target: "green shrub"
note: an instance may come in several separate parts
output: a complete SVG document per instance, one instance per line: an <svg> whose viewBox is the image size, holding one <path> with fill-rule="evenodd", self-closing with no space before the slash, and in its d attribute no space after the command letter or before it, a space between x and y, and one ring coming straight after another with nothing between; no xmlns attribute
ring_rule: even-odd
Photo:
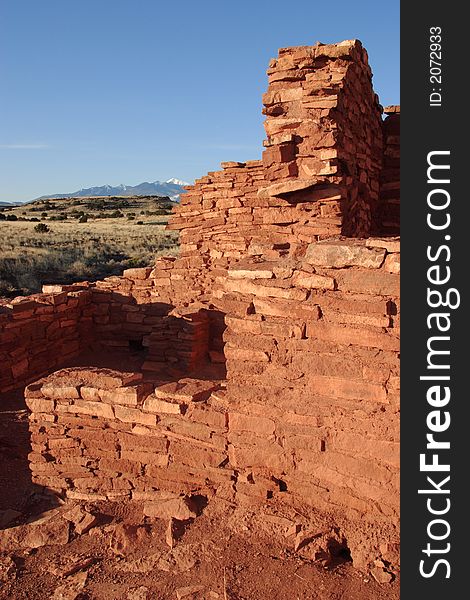
<svg viewBox="0 0 470 600"><path fill-rule="evenodd" d="M106 202L101 199L97 199L99 200L92 200L85 203L87 207L97 211L104 210L107 208Z"/></svg>
<svg viewBox="0 0 470 600"><path fill-rule="evenodd" d="M44 223L39 223L34 227L34 231L38 233L46 233L50 232L50 229L48 225Z"/></svg>

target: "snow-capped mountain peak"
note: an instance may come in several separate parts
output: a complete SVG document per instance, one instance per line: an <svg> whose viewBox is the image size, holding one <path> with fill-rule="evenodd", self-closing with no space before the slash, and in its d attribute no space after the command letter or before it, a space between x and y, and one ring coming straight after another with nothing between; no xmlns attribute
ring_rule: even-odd
<svg viewBox="0 0 470 600"><path fill-rule="evenodd" d="M176 178L171 178L167 180L166 179L165 183L170 184L172 184L180 186L186 186L191 185L187 182Z"/></svg>

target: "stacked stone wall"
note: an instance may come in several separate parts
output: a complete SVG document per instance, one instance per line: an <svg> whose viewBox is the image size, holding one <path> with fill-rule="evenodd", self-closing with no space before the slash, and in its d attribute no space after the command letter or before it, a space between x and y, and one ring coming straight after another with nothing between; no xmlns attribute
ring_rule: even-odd
<svg viewBox="0 0 470 600"><path fill-rule="evenodd" d="M301 496L304 501L324 510L339 509L350 514L361 514L392 521L398 518L399 478L399 250L397 241L372 239L358 243L339 239L311 245L303 262L249 263L235 266L221 285L219 306L226 306L225 354L227 361L227 397L231 399L231 409L240 414L232 432L230 460L234 467L260 469L273 478L283 480L287 489Z"/></svg>
<svg viewBox="0 0 470 600"><path fill-rule="evenodd" d="M288 198L295 201L318 203L320 189L325 199L334 198L320 215L315 215L315 225L336 226L336 233L357 237L370 235L373 211L378 201L380 171L382 164L382 134L380 105L371 85L371 73L366 52L358 41L353 40L334 45L319 44L315 46L280 49L278 58L272 61L268 70L269 86L263 98L267 117L265 125L267 136L263 161L266 171L265 179L271 183L263 193Z"/></svg>
<svg viewBox="0 0 470 600"><path fill-rule="evenodd" d="M208 360L210 350L221 350L220 346L210 342L210 325L220 319L217 314L212 315L200 304L196 306L181 302L178 310L171 302L176 298L170 285L164 296L155 291L159 287L153 283L161 279L151 277L154 268L128 269L123 276L92 284L87 283L68 286L44 286L45 293L4 303L0 308L0 358L2 365L0 377L0 393L20 388L40 377L87 355L100 362L100 355L107 357L108 353L134 354L144 371L155 372L171 369L179 373L194 369ZM162 259L164 265L173 262Z"/></svg>
<svg viewBox="0 0 470 600"><path fill-rule="evenodd" d="M123 276L57 290L5 305L0 316L2 339L0 350L6 369L0 384L6 390L42 378L26 388L26 400L31 412L31 468L35 482L76 498L127 498L151 502L146 514L156 514L155 503L190 495L217 495L231 504L259 511L271 503L293 504L306 515L322 514L342 528L357 566L379 558L389 564L398 561L399 409L399 244L397 237L399 196L399 110L390 108L383 123L365 51L357 40L338 44L282 49L268 67L269 87L264 97L267 136L262 161L228 162L189 186L168 226L180 232L181 252L177 258L161 258L151 267L124 271ZM88 368L57 369L86 350L102 355L141 353L142 363L128 372Z"/></svg>
<svg viewBox="0 0 470 600"><path fill-rule="evenodd" d="M399 467L399 358L399 249L397 240L371 239L364 242L336 239L310 246L303 262L247 260L233 267L216 285L216 306L226 314L225 351L227 375L225 380L181 378L163 381L141 374L68 369L27 387L26 398L31 413L32 451L30 458L34 481L74 498L105 499L127 498L158 503L168 492L178 495L227 495L233 503L256 510L278 501L299 503L330 515L341 524L345 537L357 540L357 529L368 534L353 543L356 565L366 556L379 556L381 534L397 543Z"/></svg>
<svg viewBox="0 0 470 600"><path fill-rule="evenodd" d="M0 393L19 388L79 355L91 343L93 323L90 290L79 286L64 286L61 291L41 294L24 298L18 298L11 302L6 302L0 306Z"/></svg>

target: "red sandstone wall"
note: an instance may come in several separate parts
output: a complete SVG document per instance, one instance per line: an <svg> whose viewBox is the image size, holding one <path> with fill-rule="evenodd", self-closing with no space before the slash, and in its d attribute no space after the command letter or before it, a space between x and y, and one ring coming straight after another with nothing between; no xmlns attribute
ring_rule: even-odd
<svg viewBox="0 0 470 600"><path fill-rule="evenodd" d="M215 350L215 343L209 344L211 322L221 318L216 314L212 317L198 306L189 309L180 301L180 309L175 309L171 302L176 296L179 279L176 268L164 294L158 292L162 280L152 268L126 270L123 277L116 277L94 284L85 283L68 286L44 286L46 293L15 300L0 307L0 359L2 366L0 377L0 393L23 387L30 382L76 360L85 353L100 361L100 355L109 352L129 352L142 346L143 371L154 372L171 369L180 372L191 370L208 360L210 350ZM173 264L173 260L160 259L159 263L165 266ZM187 290L193 298L197 295L194 290Z"/></svg>
<svg viewBox="0 0 470 600"><path fill-rule="evenodd" d="M287 489L299 494L308 502L325 510L340 509L346 514L358 513L373 518L398 519L399 433L399 257L397 241L371 239L354 244L346 240L330 240L310 246L303 262L249 263L236 265L221 284L219 306L226 310L227 397L231 400L231 410L237 413L231 445L230 462L236 468L255 468L286 482Z"/></svg>
<svg viewBox="0 0 470 600"><path fill-rule="evenodd" d="M262 224L258 216L259 204L257 192L263 180L263 167L260 161L250 161L246 163L222 162L223 171L212 172L197 181L194 186L189 186L187 192L182 196L180 204L176 209L169 225L170 229L180 230L181 257L190 256L195 254L210 257L214 268L226 268L228 262L255 251L251 246L254 226Z"/></svg>
<svg viewBox="0 0 470 600"><path fill-rule="evenodd" d="M92 337L92 309L90 303L90 290L81 286L63 286L63 291L54 293L55 286L46 286L45 290L51 292L14 300L0 306L0 392L16 389L59 367L88 347Z"/></svg>
<svg viewBox="0 0 470 600"><path fill-rule="evenodd" d="M274 259L287 255L301 257L308 244L347 231L355 235L367 233L376 197L381 133L377 130L378 106L371 85L371 75L365 51L357 40L334 45L281 49L278 59L270 62L268 92L264 95L267 138L263 160L244 163L223 163L223 171L211 173L197 181L183 198L169 227L180 230L181 258L158 260L154 269L130 269L121 277L109 278L92 286L91 314L80 299L79 310L73 295L81 286L71 288L72 296L55 295L37 296L2 305L0 317L0 358L4 364L0 380L0 392L20 386L63 364L88 346L91 326L94 338L109 348L127 348L132 341L153 345L149 337L154 329L161 327L170 333L169 322L163 323L164 305L186 307L193 303L210 308L215 278L225 275L230 264L246 256ZM377 221L376 234L393 234L397 231L399 207L398 108L393 106L385 122L384 170L381 175L381 203L375 210ZM214 360L223 361L223 313L209 310L209 350ZM170 342L163 353L171 354Z"/></svg>
<svg viewBox="0 0 470 600"><path fill-rule="evenodd" d="M273 259L288 253L294 255L299 249L314 241L339 233L341 229L340 190L336 185L329 185L326 178L303 200L298 194L295 200L271 194L267 190L260 161L252 161L248 163L222 163L225 170L209 174L189 188L168 227L181 231L181 256L191 256L195 251L208 258L212 269L226 269L230 263L247 256L260 256Z"/></svg>
<svg viewBox="0 0 470 600"><path fill-rule="evenodd" d="M163 490L178 493L228 493L234 503L256 506L283 496L334 516L353 547L356 565L385 553L380 549L381 537L397 542L399 466L398 378L399 370L399 262L398 241L372 239L361 242L336 238L310 246L303 261L243 261L230 269L228 278L221 278L215 294L218 308L226 313L227 381L181 379L165 384L149 380L139 383L140 375L67 370L29 387L26 394L31 416L33 451L30 458L34 481L78 498L128 497L150 500L161 499Z"/></svg>
<svg viewBox="0 0 470 600"><path fill-rule="evenodd" d="M294 201L318 202L318 188L323 189L326 198L336 194L337 216L341 216L337 233L358 237L369 235L371 228L371 215L378 201L379 177L382 160L382 135L380 106L371 86L372 75L366 53L359 41L353 40L334 45L322 45L280 49L278 58L271 61L268 71L269 84L268 91L263 97L267 117L265 127L268 138L263 156L266 180L271 183L264 192L270 195L282 195ZM315 223L320 226L324 219L329 223L330 214L320 214Z"/></svg>
<svg viewBox="0 0 470 600"><path fill-rule="evenodd" d="M267 138L262 160L245 163L222 162L223 171L209 173L187 189L169 227L180 231L181 256L192 256L196 252L208 260L212 269L226 269L231 262L247 255L274 259L285 254L296 255L310 243L342 233L357 236L369 235L372 225L372 215L377 212L380 172L382 165L382 124L379 104L371 85L371 73L366 52L358 41L331 45L280 49L278 58L272 61L268 70L269 86L264 97Z"/></svg>
<svg viewBox="0 0 470 600"><path fill-rule="evenodd" d="M201 381L184 378L178 383L158 383L142 382L142 374L86 369L67 369L29 386L26 391L26 400L31 411L32 452L30 458L34 481L53 489L67 492L70 497L94 499L114 498L122 495L139 500L158 498L160 490L181 492L208 489L231 479L233 471L225 465L227 457L226 436L226 411L212 392L221 386L218 381Z"/></svg>
<svg viewBox="0 0 470 600"><path fill-rule="evenodd" d="M111 277L96 283L93 292L93 302L101 304L97 309L99 316L94 316L95 326L103 345L113 348L127 349L130 341L141 342L147 350L147 360L144 366L145 370L154 370L169 363L182 369L191 369L210 358L214 362L224 362L222 335L224 328L223 315L211 305L212 291L215 275L226 272L212 268L207 257L192 254L182 258L165 257L157 259L154 268L127 269L121 277Z"/></svg>
<svg viewBox="0 0 470 600"><path fill-rule="evenodd" d="M26 390L27 403L31 410L32 453L30 458L34 481L76 497L162 499L165 493L219 493L229 501L259 509L264 503L278 499L328 514L347 536L356 565L381 556L388 562L397 562L398 479L399 255L397 239L340 239L340 233L366 237L374 226L384 235L395 232L391 208L397 204L397 115L389 116L383 125L386 142L382 156L382 124L365 52L357 41L337 45L284 49L270 65L268 92L265 96L267 141L263 161L222 163L223 170L203 176L183 197L170 226L180 231L181 253L178 259L159 259L153 268L133 269L90 286L77 313L74 292L64 293L66 309L26 308L7 307L0 324L7 336L0 349L9 373L1 381L7 388L30 381L92 344L106 350L125 350L137 343L148 349L144 375L76 370L55 374ZM194 380L180 376L208 359L227 363L227 380ZM62 324L64 335L49 333ZM44 361L44 347L54 359ZM55 294L45 304L55 306Z"/></svg>
<svg viewBox="0 0 470 600"><path fill-rule="evenodd" d="M154 277L156 269L148 268L126 270L122 278L112 278L98 283L91 291L91 300L93 305L94 347L99 351L117 351L126 352L141 348L145 360L141 367L144 372L157 372L172 369L179 372L190 371L206 361L209 356L209 332L210 320L207 312L197 307L175 309L170 302L172 296L169 282L170 293L164 294L164 300L158 290L162 278ZM167 265L173 262L161 259L161 263Z"/></svg>

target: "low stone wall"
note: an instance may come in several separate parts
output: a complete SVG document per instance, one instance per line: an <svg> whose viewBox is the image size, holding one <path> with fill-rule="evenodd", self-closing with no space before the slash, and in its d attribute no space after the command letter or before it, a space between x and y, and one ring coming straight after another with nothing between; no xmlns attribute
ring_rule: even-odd
<svg viewBox="0 0 470 600"><path fill-rule="evenodd" d="M227 460L226 432L227 414L223 407L211 393L221 387L221 381L185 379L166 383L144 380L141 373L124 373L112 370L82 368L62 370L27 387L25 393L27 405L32 412L30 421L32 452L29 457L34 482L77 499L113 499L124 497L140 500L158 498L158 490L182 492L214 486L231 478L233 470L223 468Z"/></svg>
<svg viewBox="0 0 470 600"><path fill-rule="evenodd" d="M161 498L163 492L194 494L228 494L234 503L259 507L280 498L300 503L339 522L358 565L383 555L396 562L398 553L380 551L382 535L395 547L398 539L399 431L398 410L399 252L397 240L372 239L360 241L333 239L309 247L303 261L244 261L233 267L214 292L216 307L226 315L225 354L228 380L180 379L160 381L142 378L141 374L78 370L64 370L26 388L26 400L31 412L32 453L30 458L34 481L77 498L129 498L149 500Z"/></svg>
<svg viewBox="0 0 470 600"><path fill-rule="evenodd" d="M175 308L170 302L171 298L174 302L177 297L172 297L170 284L163 300L154 283L161 280L153 275L159 270L148 268L125 270L123 277L113 277L98 283L92 288L93 320L95 339L94 347L99 349L125 351L140 350L145 359L141 369L152 372L167 371L172 368L180 372L188 372L207 361L209 357L210 321L207 311L199 304L188 307L182 306Z"/></svg>
<svg viewBox="0 0 470 600"><path fill-rule="evenodd" d="M157 372L171 368L177 372L187 372L208 361L211 322L216 320L199 304L190 308L182 302L177 310L169 301L176 299L172 286L168 284L163 301L153 281L161 279L151 277L155 268L128 269L122 277L114 277L102 282L78 284L67 286L44 286L45 293L15 300L0 306L0 359L2 363L0 378L0 393L22 388L28 383L78 359L84 353L99 355L109 351L125 353L140 350L144 371ZM162 264L174 264L163 259Z"/></svg>
<svg viewBox="0 0 470 600"><path fill-rule="evenodd" d="M62 286L59 292L54 292L55 286L46 286L44 293L3 303L0 307L0 393L16 389L61 366L66 361L74 358L91 344L93 325L90 286Z"/></svg>
<svg viewBox="0 0 470 600"><path fill-rule="evenodd" d="M222 334L225 328L222 314L215 309L211 302L215 277L227 271L215 269L209 260L196 256L179 258L165 257L156 260L154 267L125 270L122 277L112 277L96 282L93 287L92 302L96 305L94 325L102 346L122 349L139 343L148 351L144 369L153 370L160 365L179 366L180 370L191 370L209 359L214 362L224 362Z"/></svg>
<svg viewBox="0 0 470 600"><path fill-rule="evenodd" d="M223 171L212 172L196 181L193 186L188 186L169 224L169 229L180 230L181 256L199 255L208 257L216 268L225 268L230 261L255 251L257 248L250 247L255 227L261 225L260 212L261 207L257 193L264 180L263 166L261 161L249 161L244 163L232 162L222 163Z"/></svg>

